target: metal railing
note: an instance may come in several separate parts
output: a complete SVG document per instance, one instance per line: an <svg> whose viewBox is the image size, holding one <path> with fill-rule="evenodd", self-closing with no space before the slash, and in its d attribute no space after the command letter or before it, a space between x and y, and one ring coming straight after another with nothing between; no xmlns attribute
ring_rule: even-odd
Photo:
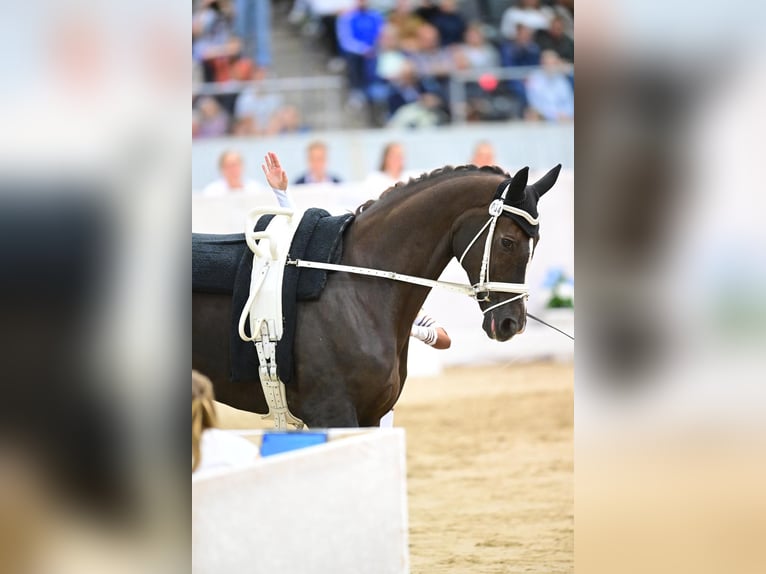
<svg viewBox="0 0 766 574"><path fill-rule="evenodd" d="M294 105L301 112L304 123L314 129L329 130L343 128L343 96L345 88L345 79L335 76L316 76L314 77L301 77L266 79L255 82L251 81L233 81L213 83L205 83L194 86L192 92L194 96L213 96L240 93L256 88L260 94L268 95L275 94L283 98L282 105Z"/></svg>
<svg viewBox="0 0 766 574"><path fill-rule="evenodd" d="M283 98L283 105L294 105L300 110L304 121L311 129L322 130L333 130L347 128L351 126L344 114L344 102L346 83L344 78L336 76L300 77L268 79L255 82L245 82L235 81L199 84L193 88L193 96L204 95L211 96L238 93L256 87L263 95L276 94ZM451 120L453 124L462 124L467 122L468 99L467 88L468 84L479 82L484 77L492 77L499 83L511 80L524 80L541 67L535 66L500 68L453 72L448 81ZM573 74L573 64L561 65L562 73ZM491 96L493 92L487 91L487 97Z"/></svg>
<svg viewBox="0 0 766 574"><path fill-rule="evenodd" d="M471 83L477 83L483 78L490 77L500 82L511 80L525 80L534 72L540 70L540 66L521 66L509 68L496 68L479 70L457 71L452 74L449 79L449 95L451 120L453 124L461 124L467 122L467 85ZM560 66L561 71L566 74L573 74L575 68L571 63ZM488 97L492 92L487 92Z"/></svg>

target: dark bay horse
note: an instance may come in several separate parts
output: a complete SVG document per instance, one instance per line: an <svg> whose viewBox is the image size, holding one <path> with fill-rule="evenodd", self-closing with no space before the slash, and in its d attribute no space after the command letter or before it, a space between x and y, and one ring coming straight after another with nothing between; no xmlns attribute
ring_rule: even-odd
<svg viewBox="0 0 766 574"><path fill-rule="evenodd" d="M528 169L520 170L513 178L498 168L446 167L388 189L377 201L368 202L345 233L342 264L396 272L436 280L453 257L459 257L472 285L485 281L523 284L531 252L537 241L537 200L555 184L561 165L554 168L534 184L527 185ZM429 287L336 271L330 274L320 300L299 303L297 327L294 341L295 369L292 382L285 387L290 411L311 427L378 426L381 417L395 405L407 377L407 358L411 325L430 291ZM193 330L192 367L206 374L213 382L217 399L234 407L257 413L268 412L259 380L233 383L229 380L229 338L232 309L231 296L193 292ZM490 338L505 342L524 329L526 321L525 299L508 292L491 290L476 297L484 313L483 328ZM508 206L496 220L491 241L487 246L489 209L492 202ZM502 189L506 190L505 199L496 199ZM482 274L483 262L489 276ZM489 260L484 256L489 246Z"/></svg>

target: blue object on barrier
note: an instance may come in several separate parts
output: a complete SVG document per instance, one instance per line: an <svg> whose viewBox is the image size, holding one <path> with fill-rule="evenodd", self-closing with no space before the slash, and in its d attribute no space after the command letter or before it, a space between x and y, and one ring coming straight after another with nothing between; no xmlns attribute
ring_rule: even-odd
<svg viewBox="0 0 766 574"><path fill-rule="evenodd" d="M261 446L261 456L265 457L280 453L299 449L327 442L327 434L318 432L268 432L263 435Z"/></svg>

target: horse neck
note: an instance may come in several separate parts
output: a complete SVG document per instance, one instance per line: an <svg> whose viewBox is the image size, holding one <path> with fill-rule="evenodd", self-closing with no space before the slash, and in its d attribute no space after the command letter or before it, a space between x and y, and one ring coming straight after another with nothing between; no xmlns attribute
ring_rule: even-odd
<svg viewBox="0 0 766 574"><path fill-rule="evenodd" d="M463 216L478 209L487 209L494 191L503 176L479 172L457 173L428 182L407 185L391 191L358 217L348 241L350 264L407 274L437 280L453 256L452 247L453 232ZM394 289L384 290L394 299L386 305L413 320L427 297L430 288L397 282Z"/></svg>

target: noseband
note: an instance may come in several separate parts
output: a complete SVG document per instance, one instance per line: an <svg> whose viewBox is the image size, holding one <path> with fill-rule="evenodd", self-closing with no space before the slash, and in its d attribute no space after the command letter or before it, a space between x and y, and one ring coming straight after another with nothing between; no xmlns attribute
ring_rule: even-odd
<svg viewBox="0 0 766 574"><path fill-rule="evenodd" d="M485 230L489 229L485 242L478 282L472 286L473 296L479 303L489 301L491 292L516 294L517 295L483 309L484 314L496 308L520 299L528 300L529 292L529 286L525 283L493 282L489 280L489 267L493 240L497 221L503 213L514 214L521 217L534 226L539 225L539 218L535 218L526 211L519 208L504 204L510 183L505 188L500 197L492 201L488 210L490 218L480 229L469 243L458 260L461 266L465 257ZM533 256L534 244L534 239L529 237L529 256L525 268L525 278L527 268Z"/></svg>

